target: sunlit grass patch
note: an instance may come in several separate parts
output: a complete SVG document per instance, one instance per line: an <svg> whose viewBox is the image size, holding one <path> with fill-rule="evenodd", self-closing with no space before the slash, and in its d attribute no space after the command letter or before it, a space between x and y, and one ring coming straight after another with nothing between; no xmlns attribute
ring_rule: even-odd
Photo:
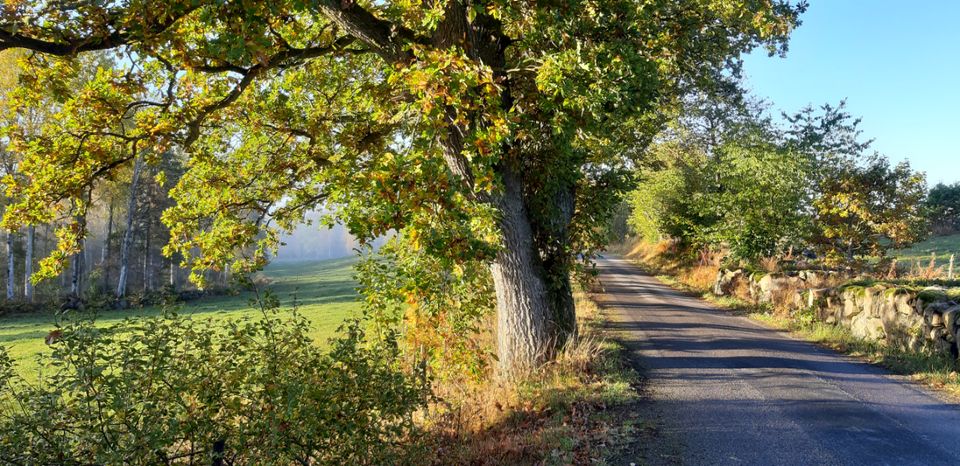
<svg viewBox="0 0 960 466"><path fill-rule="evenodd" d="M758 312L749 315L753 319L779 329L788 331L806 340L820 344L836 351L863 359L871 363L882 366L897 374L909 376L913 380L943 391L955 397L960 397L960 378L957 361L947 355L938 352L927 350L912 352L893 346L857 338L847 328L822 322L804 323L791 318L773 315L768 313Z"/></svg>
<svg viewBox="0 0 960 466"><path fill-rule="evenodd" d="M324 345L345 319L357 313L360 308L353 278L353 257L319 262L285 262L271 265L263 273L270 281L269 285L260 285L264 290L269 289L280 301L282 308L292 308L296 303L300 313L310 321L312 326L309 336L319 344ZM6 347L11 357L17 364L17 371L28 377L39 368L39 359L51 352L44 341L48 333L57 327L58 316L51 311L38 313L0 316L0 344ZM251 291L236 294L205 297L177 306L177 313L197 320L210 319L213 323L259 315L260 310L250 302L256 296ZM159 315L163 310L159 305L125 310L101 310L94 315L98 326L109 326L125 319ZM91 318L91 314L72 312L67 318Z"/></svg>
<svg viewBox="0 0 960 466"><path fill-rule="evenodd" d="M916 244L906 249L893 251L889 254L893 257L896 257L898 261L905 265L919 263L922 265L928 265L932 255L935 259L936 266L947 266L951 255L960 255L960 234L932 237L925 241ZM956 265L960 272L960 261Z"/></svg>

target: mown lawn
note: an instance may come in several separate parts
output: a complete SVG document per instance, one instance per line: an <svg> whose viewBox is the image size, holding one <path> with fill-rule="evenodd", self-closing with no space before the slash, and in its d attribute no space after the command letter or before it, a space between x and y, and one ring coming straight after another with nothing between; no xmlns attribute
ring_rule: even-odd
<svg viewBox="0 0 960 466"><path fill-rule="evenodd" d="M280 300L282 309L291 309L295 300L299 307L299 312L310 320L312 327L311 338L323 345L345 319L356 314L360 306L355 288L356 284L352 277L354 258L301 263L280 263L269 266L262 274L268 278L269 284L261 285L260 289L268 289ZM28 375L37 369L39 357L50 352L43 339L55 328L56 316L51 312L0 316L0 344L8 349L10 355L16 361L21 374ZM260 310L252 305L253 292L244 292L237 295L206 297L180 305L178 312L196 319L231 319L260 315ZM101 311L95 316L99 325L109 325L131 317L158 315L163 311L158 305L121 311Z"/></svg>
<svg viewBox="0 0 960 466"><path fill-rule="evenodd" d="M923 267L928 266L932 255L936 255L936 266L944 266L948 265L950 256L956 253L955 270L960 271L960 234L945 236L933 237L923 242L915 244L910 248L891 252L892 256L897 258L900 263L914 265L920 263Z"/></svg>

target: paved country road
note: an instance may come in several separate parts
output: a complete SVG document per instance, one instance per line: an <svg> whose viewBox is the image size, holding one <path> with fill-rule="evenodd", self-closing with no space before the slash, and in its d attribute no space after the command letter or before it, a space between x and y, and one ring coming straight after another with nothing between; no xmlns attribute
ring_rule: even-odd
<svg viewBox="0 0 960 466"><path fill-rule="evenodd" d="M742 317L715 309L703 301L668 288L624 259L609 258L599 260L600 279L605 291L599 300L608 310L613 330L648 378L649 409L658 417L658 436L651 441L663 445L645 453L647 457L623 458L623 464L770 464L915 465L960 464L960 409L878 368L795 339Z"/></svg>

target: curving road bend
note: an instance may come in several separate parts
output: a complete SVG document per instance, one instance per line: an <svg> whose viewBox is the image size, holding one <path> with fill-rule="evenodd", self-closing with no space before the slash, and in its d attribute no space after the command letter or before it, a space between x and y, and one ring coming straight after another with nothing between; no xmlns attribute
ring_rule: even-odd
<svg viewBox="0 0 960 466"><path fill-rule="evenodd" d="M649 402L659 417L659 441L677 445L674 452L624 459L624 464L739 464L918 465L960 464L960 409L880 369L793 338L744 318L712 308L709 304L669 288L624 259L606 258L597 262L604 293L598 297L610 316L610 326L648 378Z"/></svg>

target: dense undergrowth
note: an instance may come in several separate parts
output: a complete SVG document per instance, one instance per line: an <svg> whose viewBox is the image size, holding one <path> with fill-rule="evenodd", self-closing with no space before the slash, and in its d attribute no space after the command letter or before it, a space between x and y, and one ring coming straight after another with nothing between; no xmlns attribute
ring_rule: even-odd
<svg viewBox="0 0 960 466"><path fill-rule="evenodd" d="M712 256L692 254L681 250L673 243L663 242L655 244L640 243L622 247L623 253L667 284L679 289L698 295L718 306L781 330L788 331L799 337L884 367L897 374L908 376L915 381L937 389L954 397L960 397L960 376L957 361L947 355L934 351L924 350L917 352L907 350L896 345L888 345L855 337L848 329L838 325L817 321L809 310L796 308L788 303L779 302L775 294L772 303L757 303L751 299L747 289L734 289L733 296L717 297L711 292L720 268L720 261ZM902 285L927 286L928 282L902 281ZM862 285L862 281L852 281L851 286Z"/></svg>
<svg viewBox="0 0 960 466"><path fill-rule="evenodd" d="M436 400L425 420L435 454L430 461L437 464L603 464L631 441L642 421L631 417L625 408L639 400L639 376L625 361L622 347L604 338L602 329L604 320L601 311L585 292L576 294L579 330L578 337L564 348L555 360L524 380L507 383L488 378L476 383L435 385Z"/></svg>
<svg viewBox="0 0 960 466"><path fill-rule="evenodd" d="M86 320L62 327L51 342L55 349L34 383L15 375L9 358L0 351L0 462L10 464L219 464L224 465L370 463L404 462L417 453L410 447L418 432L412 413L427 402L426 379L398 365L398 348L393 338L370 341L357 321L346 325L327 351L308 338L309 326L303 316L268 309L260 319L243 319L221 326L170 314L122 322L103 329Z"/></svg>
<svg viewBox="0 0 960 466"><path fill-rule="evenodd" d="M104 327L82 319L64 326L53 336L52 353L30 378L19 375L5 352L0 351L0 464L576 464L601 464L631 439L638 420L623 416L622 408L638 400L638 376L624 362L620 347L603 339L601 312L585 293L577 294L580 332L553 361L522 381L497 381L489 372L480 376L444 377L424 360L403 354L404 336L398 333L371 334L360 322L347 323L326 348L311 341L309 322L295 311L280 310L277 300L268 294L261 301L263 314L212 324L210 320L172 313L129 319ZM492 334L479 333L475 344L491 355Z"/></svg>

